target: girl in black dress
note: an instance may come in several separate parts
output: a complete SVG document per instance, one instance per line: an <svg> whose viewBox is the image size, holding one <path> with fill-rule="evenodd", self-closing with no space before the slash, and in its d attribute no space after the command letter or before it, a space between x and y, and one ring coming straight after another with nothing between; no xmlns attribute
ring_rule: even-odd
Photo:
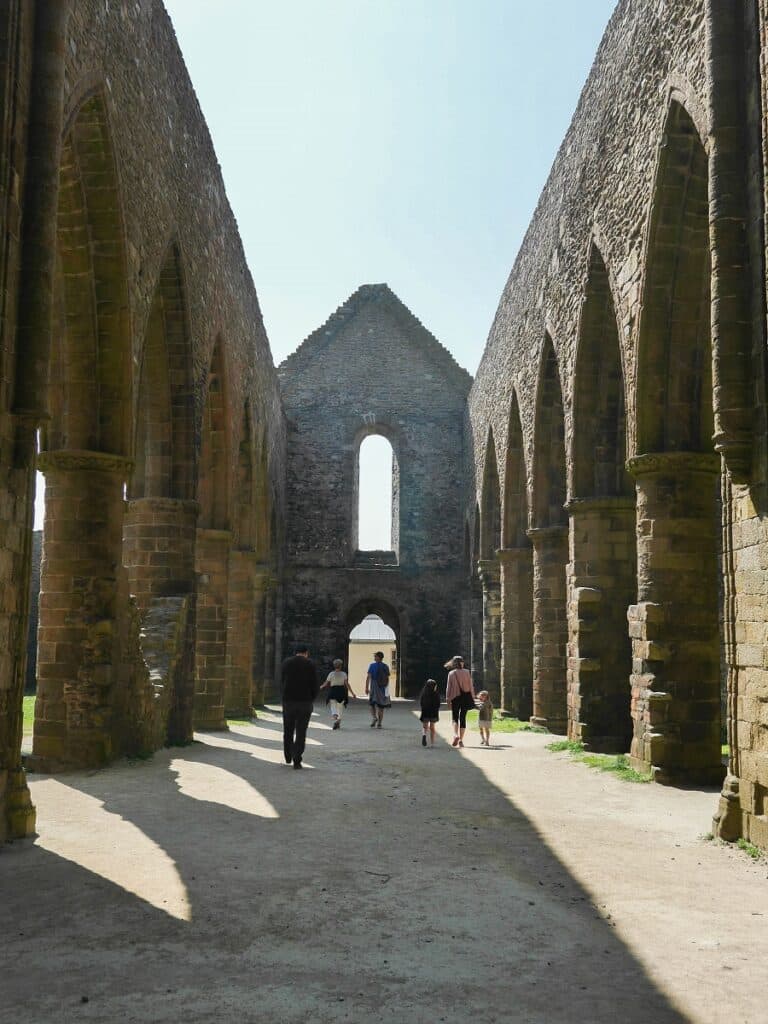
<svg viewBox="0 0 768 1024"><path fill-rule="evenodd" d="M426 747L428 735L430 740L430 746L434 745L436 732L435 731L436 724L439 718L439 710L441 698L437 688L437 682L433 679L428 679L420 695L421 714L420 718L422 725L422 746Z"/></svg>

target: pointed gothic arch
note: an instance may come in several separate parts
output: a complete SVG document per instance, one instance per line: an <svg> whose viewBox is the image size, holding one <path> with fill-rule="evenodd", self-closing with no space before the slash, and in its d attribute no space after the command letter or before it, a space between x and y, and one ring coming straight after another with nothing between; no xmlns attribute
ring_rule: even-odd
<svg viewBox="0 0 768 1024"><path fill-rule="evenodd" d="M632 734L630 676L632 667L631 646L626 628L627 609L636 601L636 575L634 489L626 468L626 405L617 319L608 271L596 244L591 244L574 371L574 420L572 439L573 499L567 504L570 515L570 553L568 584L569 673L568 678L568 734L591 750L627 752Z"/></svg>
<svg viewBox="0 0 768 1024"><path fill-rule="evenodd" d="M516 718L527 719L532 715L533 634L533 555L528 530L528 489L524 442L517 395L513 389L509 409L504 479L502 538L503 547L499 554L501 566L500 591L501 617L501 685L502 707Z"/></svg>
<svg viewBox="0 0 768 1024"><path fill-rule="evenodd" d="M683 106L674 100L669 105L658 162L646 255L637 357L636 418L636 455L628 462L637 486L637 558L644 568L638 579L638 604L630 609L634 669L632 677L634 717L633 758L659 781L719 782L723 773L720 756L721 666L717 572L718 546L719 459L713 450L711 275L708 156L694 123ZM655 711L662 702L670 704L662 719ZM649 642L658 656L650 659L647 654Z"/></svg>
<svg viewBox="0 0 768 1024"><path fill-rule="evenodd" d="M533 528L530 535L534 546L534 613L533 722L559 733L567 730L566 669L567 624L566 605L566 565L569 558L565 508L566 482L564 405L557 357L550 333L544 333L536 398L533 464Z"/></svg>

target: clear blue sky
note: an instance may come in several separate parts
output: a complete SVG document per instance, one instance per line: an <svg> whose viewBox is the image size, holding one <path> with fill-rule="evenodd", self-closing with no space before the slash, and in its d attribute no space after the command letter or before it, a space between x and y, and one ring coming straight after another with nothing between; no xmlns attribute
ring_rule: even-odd
<svg viewBox="0 0 768 1024"><path fill-rule="evenodd" d="M470 373L476 369L503 286L558 147L567 127L616 0L166 0L220 162L256 286L277 364L363 282L386 282Z"/></svg>

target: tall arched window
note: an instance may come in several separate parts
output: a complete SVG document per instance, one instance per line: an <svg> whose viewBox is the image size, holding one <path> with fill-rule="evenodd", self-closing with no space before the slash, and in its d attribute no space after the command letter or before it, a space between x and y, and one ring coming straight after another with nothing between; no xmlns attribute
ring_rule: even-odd
<svg viewBox="0 0 768 1024"><path fill-rule="evenodd" d="M397 544L397 463L391 443L381 435L376 434L363 437L358 452L358 500L357 549L361 551L394 552Z"/></svg>

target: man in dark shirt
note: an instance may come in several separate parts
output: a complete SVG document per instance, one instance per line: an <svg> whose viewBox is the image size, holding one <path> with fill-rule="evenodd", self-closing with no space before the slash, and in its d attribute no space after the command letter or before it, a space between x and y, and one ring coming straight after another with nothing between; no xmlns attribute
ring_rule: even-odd
<svg viewBox="0 0 768 1024"><path fill-rule="evenodd" d="M309 658L309 649L305 646L298 646L294 655L283 662L281 672L281 689L283 709L283 736L285 761L296 769L301 769L307 730L313 708L314 701L319 691L319 685L315 665Z"/></svg>

